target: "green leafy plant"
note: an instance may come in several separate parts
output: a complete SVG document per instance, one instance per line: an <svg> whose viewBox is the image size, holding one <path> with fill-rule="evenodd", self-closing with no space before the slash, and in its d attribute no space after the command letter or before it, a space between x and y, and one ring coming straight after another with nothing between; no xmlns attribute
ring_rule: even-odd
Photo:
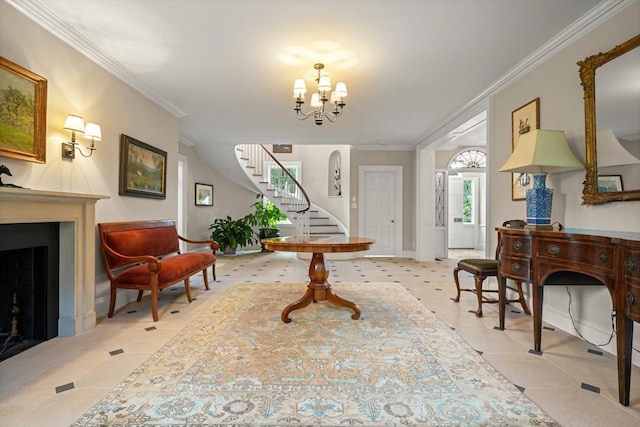
<svg viewBox="0 0 640 427"><path fill-rule="evenodd" d="M210 226L211 233L210 238L218 242L221 249L225 253L234 253L237 248L246 246L257 243L252 226L252 213L242 218L236 220L232 219L228 214L226 218L217 218Z"/></svg>
<svg viewBox="0 0 640 427"><path fill-rule="evenodd" d="M280 210L276 205L269 201L266 204L262 201L257 201L252 206L255 210L253 214L248 215L250 225L256 226L260 229L275 229L277 222L286 219Z"/></svg>
<svg viewBox="0 0 640 427"><path fill-rule="evenodd" d="M276 225L278 221L286 219L286 217L275 204L269 201L265 203L261 199L253 204L255 211L247 216L250 224L258 227L257 237L259 241L266 238L279 237L279 230ZM261 247L263 252L268 252L262 243L261 242Z"/></svg>

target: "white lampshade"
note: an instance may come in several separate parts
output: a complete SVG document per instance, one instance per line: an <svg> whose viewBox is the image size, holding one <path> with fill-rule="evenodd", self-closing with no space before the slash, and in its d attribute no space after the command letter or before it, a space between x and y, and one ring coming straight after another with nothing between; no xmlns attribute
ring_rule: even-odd
<svg viewBox="0 0 640 427"><path fill-rule="evenodd" d="M83 118L75 115L68 115L66 119L64 124L63 129L72 131L77 132L84 133L85 127Z"/></svg>
<svg viewBox="0 0 640 427"><path fill-rule="evenodd" d="M343 82L338 82L336 85L335 93L339 98L343 98L347 96L347 88L345 83Z"/></svg>
<svg viewBox="0 0 640 427"><path fill-rule="evenodd" d="M88 139L91 139L95 141L100 141L101 139L101 129L99 125L95 123L88 122L86 125L84 133L84 137Z"/></svg>
<svg viewBox="0 0 640 427"><path fill-rule="evenodd" d="M564 131L558 130L546 130L536 129L520 136L518 143L507 162L498 170L502 172L541 173L550 172L559 172L583 168L583 163L574 155L569 146L565 137Z"/></svg>
<svg viewBox="0 0 640 427"><path fill-rule="evenodd" d="M331 84L329 76L325 75L324 75L320 77L318 85L318 90L321 92L327 92L331 91Z"/></svg>
<svg viewBox="0 0 640 427"><path fill-rule="evenodd" d="M620 143L614 134L611 129L599 129L596 135L597 157L597 167L600 168L604 167L640 164L640 160L627 151Z"/></svg>
<svg viewBox="0 0 640 427"><path fill-rule="evenodd" d="M322 106L322 102L320 101L319 94L317 93L313 93L312 95L311 102L311 106L315 108L320 107Z"/></svg>
<svg viewBox="0 0 640 427"><path fill-rule="evenodd" d="M307 91L306 86L304 79L296 79L294 82L293 94L294 98L303 98Z"/></svg>

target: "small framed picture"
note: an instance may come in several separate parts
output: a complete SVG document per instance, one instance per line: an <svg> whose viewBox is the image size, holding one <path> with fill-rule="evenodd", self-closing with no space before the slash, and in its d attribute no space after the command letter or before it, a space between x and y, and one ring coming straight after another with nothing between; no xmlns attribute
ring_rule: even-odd
<svg viewBox="0 0 640 427"><path fill-rule="evenodd" d="M213 206L213 185L206 184L200 183L195 183L195 206Z"/></svg>
<svg viewBox="0 0 640 427"><path fill-rule="evenodd" d="M280 145L274 144L272 148L273 148L273 153L292 153L292 145Z"/></svg>
<svg viewBox="0 0 640 427"><path fill-rule="evenodd" d="M540 98L537 98L518 108L512 112L512 151L515 150L520 136L532 130L540 128L539 118L540 112ZM512 173L512 200L526 200L526 190L533 188L533 180L531 174L523 173Z"/></svg>
<svg viewBox="0 0 640 427"><path fill-rule="evenodd" d="M622 175L602 175L598 177L598 192L610 192L623 191Z"/></svg>

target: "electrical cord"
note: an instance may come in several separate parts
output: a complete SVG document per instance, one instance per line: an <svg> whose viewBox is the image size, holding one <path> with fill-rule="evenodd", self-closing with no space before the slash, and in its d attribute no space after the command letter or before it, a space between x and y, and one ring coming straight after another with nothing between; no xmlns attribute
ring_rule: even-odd
<svg viewBox="0 0 640 427"><path fill-rule="evenodd" d="M573 313L572 306L572 296L567 285L565 288L569 297L568 310L574 329L580 338L587 343L591 345L600 347L610 344L613 338L616 334L615 323L614 319L617 313L616 311L612 311L611 318L611 325L612 331L610 336L607 342L603 344L597 344L590 341L583 336L578 329L575 320ZM640 349L632 345L632 350L636 352L640 353Z"/></svg>
<svg viewBox="0 0 640 427"><path fill-rule="evenodd" d="M592 345L597 346L605 346L611 343L612 340L616 333L615 330L614 315L611 316L612 330L611 334L607 342L603 344L597 344L590 341L583 336L578 329L574 316L572 306L572 296L567 285L565 288L569 297L568 310L574 329L580 338L584 341Z"/></svg>

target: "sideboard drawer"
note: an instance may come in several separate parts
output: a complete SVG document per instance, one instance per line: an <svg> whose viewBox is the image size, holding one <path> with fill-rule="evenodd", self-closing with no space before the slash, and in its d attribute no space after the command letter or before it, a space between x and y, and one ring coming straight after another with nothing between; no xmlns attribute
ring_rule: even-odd
<svg viewBox="0 0 640 427"><path fill-rule="evenodd" d="M536 256L542 258L549 258L562 260L562 262L570 262L578 264L584 264L590 269L595 269L602 272L609 272L613 273L615 266L615 246L608 244L595 244L591 242L570 241L555 239L539 239Z"/></svg>
<svg viewBox="0 0 640 427"><path fill-rule="evenodd" d="M500 257L500 273L506 277L517 280L530 281L530 259L515 257L506 256L501 254Z"/></svg>
<svg viewBox="0 0 640 427"><path fill-rule="evenodd" d="M625 286L625 291L624 295L625 299L625 312L626 316L636 322L640 322L640 278L634 278L628 277Z"/></svg>
<svg viewBox="0 0 640 427"><path fill-rule="evenodd" d="M520 256L527 257L531 256L531 237L527 235L517 235L501 234L501 240L500 253L508 255L515 255Z"/></svg>
<svg viewBox="0 0 640 427"><path fill-rule="evenodd" d="M635 277L640 278L640 247L637 248L625 247L623 251L622 261L623 263L623 274L627 277Z"/></svg>

